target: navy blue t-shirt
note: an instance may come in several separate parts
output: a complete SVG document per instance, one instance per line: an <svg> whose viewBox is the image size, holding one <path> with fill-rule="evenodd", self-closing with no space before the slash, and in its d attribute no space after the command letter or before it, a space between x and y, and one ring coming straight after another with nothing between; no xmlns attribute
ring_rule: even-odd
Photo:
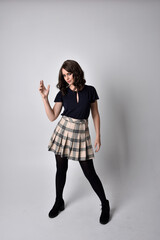
<svg viewBox="0 0 160 240"><path fill-rule="evenodd" d="M89 85L84 85L83 89L80 91L78 91L79 97L79 102L77 102L77 91L74 91L69 88L68 86L67 91L67 92L65 96L63 96L61 91L58 92L54 100L54 102L62 102L62 106L64 107L64 110L62 114L60 115L63 115L74 118L79 119L88 119L90 112L90 104L94 102L95 102L95 100L99 99L99 97L96 90L93 86Z"/></svg>

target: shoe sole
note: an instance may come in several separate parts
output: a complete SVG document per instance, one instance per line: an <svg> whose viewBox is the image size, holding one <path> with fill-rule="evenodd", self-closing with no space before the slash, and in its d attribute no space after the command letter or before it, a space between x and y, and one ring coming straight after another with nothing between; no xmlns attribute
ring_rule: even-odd
<svg viewBox="0 0 160 240"><path fill-rule="evenodd" d="M103 222L104 221L99 221L100 223L104 225L105 224L106 224L110 221L110 217L108 220Z"/></svg>

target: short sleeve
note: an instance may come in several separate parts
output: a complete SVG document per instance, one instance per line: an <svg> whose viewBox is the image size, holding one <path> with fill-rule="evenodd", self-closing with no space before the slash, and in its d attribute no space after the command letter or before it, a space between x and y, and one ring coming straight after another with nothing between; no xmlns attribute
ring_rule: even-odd
<svg viewBox="0 0 160 240"><path fill-rule="evenodd" d="M62 94L61 91L59 91L56 96L54 100L54 102L63 102Z"/></svg>
<svg viewBox="0 0 160 240"><path fill-rule="evenodd" d="M99 97L95 88L92 86L91 91L91 98L90 102L92 103L96 101L95 100L99 99Z"/></svg>

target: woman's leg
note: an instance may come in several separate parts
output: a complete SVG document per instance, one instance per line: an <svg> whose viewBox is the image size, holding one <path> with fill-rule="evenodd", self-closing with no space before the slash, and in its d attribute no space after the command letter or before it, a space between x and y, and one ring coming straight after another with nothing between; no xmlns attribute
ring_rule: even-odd
<svg viewBox="0 0 160 240"><path fill-rule="evenodd" d="M79 161L79 162L84 174L90 183L92 187L100 199L101 203L107 202L106 201L107 199L106 198L104 190L101 182L96 172L94 167L93 160L91 159L89 160L83 161Z"/></svg>
<svg viewBox="0 0 160 240"><path fill-rule="evenodd" d="M56 197L54 206L52 208L49 213L49 217L52 218L56 217L59 213L60 211L64 210L63 190L65 185L66 180L66 176L68 167L68 159L66 157L62 157L59 155L55 155L56 161L56 166L57 168L55 180L56 190Z"/></svg>
<svg viewBox="0 0 160 240"><path fill-rule="evenodd" d="M56 185L56 199L58 200L62 200L63 198L63 191L65 184L66 180L66 176L68 167L68 159L66 157L62 157L59 155L55 155L56 161L56 167L57 167L55 183Z"/></svg>
<svg viewBox="0 0 160 240"><path fill-rule="evenodd" d="M83 161L79 161L79 162L84 174L90 183L92 187L98 196L102 204L102 212L100 218L100 222L104 224L108 222L109 221L109 217L110 209L108 198L107 200L105 194L101 181L98 176L96 172L94 167L93 160L91 159L89 160Z"/></svg>

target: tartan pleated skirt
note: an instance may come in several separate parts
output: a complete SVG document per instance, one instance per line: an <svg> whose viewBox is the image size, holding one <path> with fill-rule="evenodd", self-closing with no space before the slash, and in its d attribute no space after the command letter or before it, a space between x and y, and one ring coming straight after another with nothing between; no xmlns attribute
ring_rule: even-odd
<svg viewBox="0 0 160 240"><path fill-rule="evenodd" d="M63 115L54 130L49 142L48 147L48 151L52 151L56 154L61 156L62 157L66 157L69 159L80 161L83 161L95 158L95 157L92 145L91 140L88 124L88 119L77 119L69 117Z"/></svg>

